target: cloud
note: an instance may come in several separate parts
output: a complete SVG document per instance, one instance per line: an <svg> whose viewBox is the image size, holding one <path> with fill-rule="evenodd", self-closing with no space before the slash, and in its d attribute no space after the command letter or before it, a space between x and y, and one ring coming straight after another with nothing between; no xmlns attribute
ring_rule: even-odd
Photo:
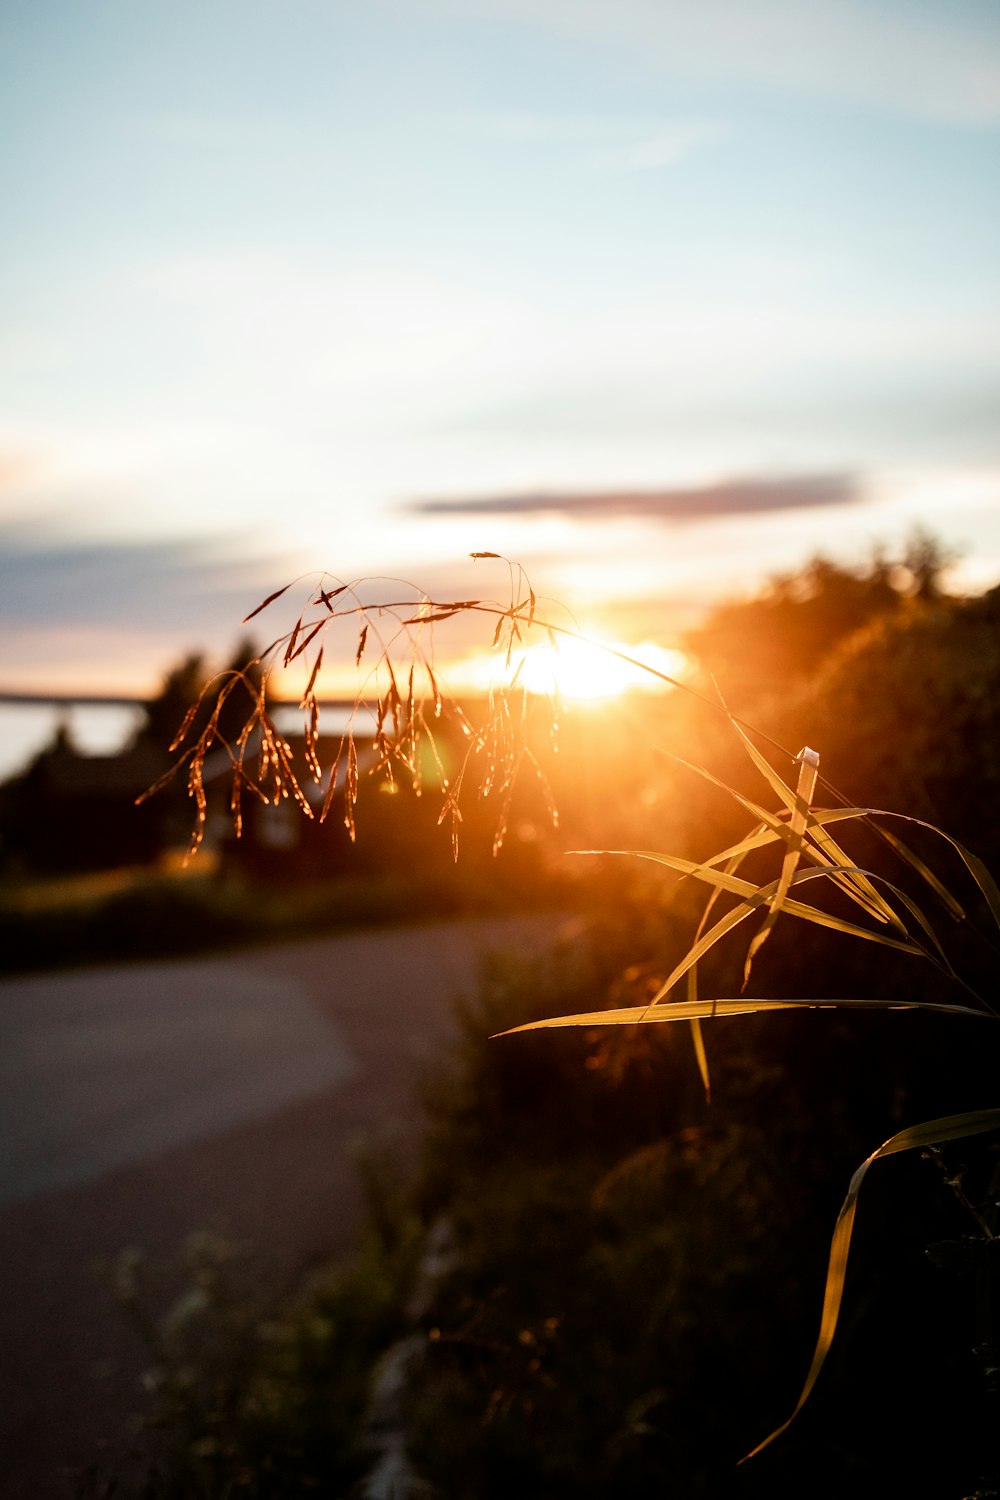
<svg viewBox="0 0 1000 1500"><path fill-rule="evenodd" d="M718 517L850 504L863 498L857 476L843 473L803 475L774 478L736 478L701 487L562 493L530 493L505 496L457 499L432 499L413 502L408 508L424 515L501 515L505 516L556 515L584 521L606 521L628 517L674 524L698 522Z"/></svg>
<svg viewBox="0 0 1000 1500"><path fill-rule="evenodd" d="M723 133L722 127L709 121L690 121L669 125L641 134L626 142L605 146L593 155L592 164L599 169L621 172L644 172L674 166L687 158L700 147L718 139Z"/></svg>
<svg viewBox="0 0 1000 1500"><path fill-rule="evenodd" d="M430 10L521 25L607 50L613 48L638 57L644 68L722 86L736 84L796 94L866 102L914 116L988 127L1000 122L1000 16L996 7L969 0L954 0L946 7L917 6L892 0L811 0L808 5L791 0L701 0L697 7L670 0L548 0L540 7L535 0L423 0Z"/></svg>
<svg viewBox="0 0 1000 1500"><path fill-rule="evenodd" d="M211 657L227 654L240 634L242 617L273 585L287 560L263 557L229 561L221 547L188 540L169 543L121 543L59 541L41 528L33 532L21 522L0 526L0 626L6 647L1 686L16 687L123 684L140 691L171 661L192 650L203 650Z"/></svg>
<svg viewBox="0 0 1000 1500"><path fill-rule="evenodd" d="M200 566L196 549L190 545L119 544L59 542L22 522L4 527L0 535L0 617L43 622L52 615L70 613L81 616L120 618L123 611L134 607L150 583L191 576Z"/></svg>
<svg viewBox="0 0 1000 1500"><path fill-rule="evenodd" d="M292 131L271 121L264 121L244 115L228 117L219 115L174 112L140 117L138 124L154 139L168 146L196 152L207 151L227 152L244 156L263 147L289 146L293 139Z"/></svg>
<svg viewBox="0 0 1000 1500"><path fill-rule="evenodd" d="M19 493L25 485L36 479L44 470L45 460L38 451L24 446L5 446L0 443L0 498Z"/></svg>
<svg viewBox="0 0 1000 1500"><path fill-rule="evenodd" d="M726 133L721 122L699 118L635 119L605 116L520 113L486 117L477 123L490 135L502 140L534 146L559 146L581 153L586 165L599 171L630 172L655 170L678 164L700 148L717 140Z"/></svg>

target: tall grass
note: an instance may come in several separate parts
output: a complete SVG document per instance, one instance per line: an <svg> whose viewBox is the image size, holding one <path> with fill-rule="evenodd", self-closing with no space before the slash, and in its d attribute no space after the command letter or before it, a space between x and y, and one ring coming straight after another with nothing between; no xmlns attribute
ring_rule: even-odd
<svg viewBox="0 0 1000 1500"><path fill-rule="evenodd" d="M949 930L979 926L993 943L1000 927L1000 890L981 860L946 832L902 812L853 805L822 777L820 755L809 746L795 754L729 712L724 702L633 661L670 686L697 697L726 724L760 781L754 796L696 764L686 769L736 805L751 825L742 837L700 862L650 848L585 852L651 862L685 881L709 888L703 912L689 945L644 1003L536 1018L515 1030L687 1024L706 1096L712 1086L707 1024L723 1017L804 1009L930 1011L955 1020L995 1023L1000 1015L994 999L979 992L949 956ZM526 643L538 638L582 637L572 626L547 618L522 570L497 558L508 569L509 595L505 602L479 598L436 600L396 586L382 593L368 581L319 580L289 628L243 671L230 672L208 684L179 730L174 746L195 810L192 854L202 841L206 818L205 767L209 755L224 750L231 769L231 811L239 832L245 796L271 804L291 799L306 817L328 818L335 807L354 839L360 772L357 725L367 713L374 719L374 761L368 774L424 791L430 764L456 856L465 798L493 799L497 805L494 848L503 844L515 784L527 772L545 784L534 723L554 735L560 705L527 692L521 680ZM931 999L908 993L905 973L895 996L853 994L779 997L751 993L763 955L777 927L804 923L929 966L938 986ZM1000 1108L980 1099L958 1113L910 1124L876 1147L855 1171L834 1228L815 1350L793 1413L752 1449L751 1458L781 1435L811 1395L838 1326L859 1193L874 1163L908 1150L935 1154L943 1144L1000 1130ZM448 695L439 677L434 636L442 625L482 618L490 622L497 679L479 710ZM328 642L346 627L358 677L352 716L324 763L320 697ZM989 1249L979 1272L979 1343L988 1385L996 1386L996 1357L986 1291L993 1269L999 1175L976 1203L953 1178L951 1184L970 1214L971 1238ZM720 941L747 931L740 993L703 995L699 991L699 967ZM277 729L268 702L274 675L304 667L302 753ZM942 876L924 852L927 835L959 856L967 886ZM245 723L234 741L223 738L219 719L225 703L241 693L248 699ZM862 828L886 860L879 866L850 852L853 835ZM308 777L325 790L318 815L303 787ZM449 762L440 749L445 733L451 733L463 751ZM286 596L282 588L262 602L247 621ZM761 876L761 860L776 857L776 868ZM779 773L775 757L792 770Z"/></svg>

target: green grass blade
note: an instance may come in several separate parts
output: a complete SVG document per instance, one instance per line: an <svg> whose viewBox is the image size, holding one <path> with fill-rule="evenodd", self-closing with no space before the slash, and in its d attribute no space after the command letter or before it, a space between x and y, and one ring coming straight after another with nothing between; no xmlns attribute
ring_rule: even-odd
<svg viewBox="0 0 1000 1500"><path fill-rule="evenodd" d="M894 926L901 931L902 924L890 905L886 902L865 872L855 868L853 878L847 874L853 862L822 824L816 824L810 819L808 823L808 833L833 866L841 870L846 878L838 881L848 893L852 894L851 886L856 886L858 902L867 909L878 919Z"/></svg>
<svg viewBox="0 0 1000 1500"><path fill-rule="evenodd" d="M711 1084L708 1060L700 1018L696 1016L690 1019L689 1025L697 1063L705 1094L706 1105L711 1103Z"/></svg>
<svg viewBox="0 0 1000 1500"><path fill-rule="evenodd" d="M818 774L819 756L807 748L800 754L799 773L789 827L790 840L786 846L778 882L764 920L748 946L744 967L743 988L748 985L754 958L767 940L777 920L790 887L803 851L806 822Z"/></svg>
<svg viewBox="0 0 1000 1500"><path fill-rule="evenodd" d="M923 931L937 954L941 964L951 977L955 977L954 971L930 922L915 901L905 892L887 879L872 872L862 872L886 887L908 911ZM830 873L822 868L800 872L796 884L824 876Z"/></svg>
<svg viewBox="0 0 1000 1500"><path fill-rule="evenodd" d="M723 865L736 856L742 858L746 854L779 841L783 837L775 830L778 825L784 829L789 826L780 819L769 814L769 823L759 824L746 838L704 861L705 866ZM864 819L870 815L871 809L845 807L833 809L810 809L809 827L853 819ZM816 851L806 846L802 852L808 857L817 858Z"/></svg>
<svg viewBox="0 0 1000 1500"><path fill-rule="evenodd" d="M775 794L791 811L795 811L797 803L796 793L792 789L774 769L735 720L730 716L732 727L743 744L755 766Z"/></svg>
<svg viewBox="0 0 1000 1500"><path fill-rule="evenodd" d="M935 825L920 819L904 814L879 811L876 816L897 819L923 827L937 834L951 844L965 864L986 900L995 921L1000 928L1000 891L993 877L982 861L957 840Z"/></svg>
<svg viewBox="0 0 1000 1500"><path fill-rule="evenodd" d="M879 826L878 832L900 856L907 863L914 869L934 892L953 918L959 921L967 920L967 913L954 895L924 861L910 849L908 845L889 829Z"/></svg>
<svg viewBox="0 0 1000 1500"><path fill-rule="evenodd" d="M750 896L760 889L752 882L737 876L728 870L714 869L711 864L703 864L676 856L663 854L657 851L639 850L609 850L578 851L574 852L638 858L661 864L680 874L701 880L731 894Z"/></svg>
<svg viewBox="0 0 1000 1500"><path fill-rule="evenodd" d="M767 904L776 884L772 882L770 886L762 888L751 898L734 908L697 941L668 977L651 1003L657 1004L673 986L719 939L762 906ZM788 915L795 916L846 935L861 938L900 951L920 956L926 956L923 948L911 940L899 940L862 927L802 902L787 900L781 909ZM817 870L816 875L825 873Z"/></svg>
<svg viewBox="0 0 1000 1500"><path fill-rule="evenodd" d="M666 979L650 1003L655 1006L667 995L677 981L681 978L727 933L735 928L763 903L761 899L751 899L736 906L696 940L685 956ZM723 876L724 879L731 880L736 877Z"/></svg>
<svg viewBox="0 0 1000 1500"><path fill-rule="evenodd" d="M710 1079L706 1049L700 1019L692 1018L690 1024L695 1051L705 1090L706 1105L711 1103ZM710 893L695 934L696 941L700 938L707 926L712 910L720 895L720 890L716 887ZM687 998L689 1002L697 1002L697 963L688 971ZM742 862L745 853L739 852L730 856L726 864L724 873L734 875ZM767 832L761 824L755 832Z"/></svg>
<svg viewBox="0 0 1000 1500"><path fill-rule="evenodd" d="M833 823L850 820L898 819L918 825L937 835L953 846L977 883L995 919L1000 927L1000 890L986 866L958 841L933 824L908 815L872 807L844 807L831 809L812 809L808 822L808 834ZM745 806L762 824L750 836L704 862L703 869L724 864L734 856L740 856L787 837L788 825L747 799L709 772L678 757L670 756L678 763L700 774ZM878 831L929 886L956 921L968 920L968 915L961 903L926 863L895 833L879 823ZM808 847L804 851L805 857L816 857Z"/></svg>
<svg viewBox="0 0 1000 1500"><path fill-rule="evenodd" d="M668 758L701 776L737 801L761 823L771 830L777 838L789 843L792 838L789 824L752 801L705 769L667 751L660 751ZM866 891L864 882L854 882L842 876L838 881L849 898L882 923L890 922L899 929L899 922L895 914L887 915L884 904L876 891ZM826 823L853 817L867 817L869 809L847 809L823 810L821 818L810 816L807 820L808 833L812 836L815 828L825 829ZM826 860L850 866L852 862L831 839L825 856ZM807 844L803 852L818 863L824 863L824 855ZM721 862L730 851L726 851L710 863ZM761 847L756 843L750 847Z"/></svg>
<svg viewBox="0 0 1000 1500"><path fill-rule="evenodd" d="M814 837L816 830L841 821L894 818L914 823L938 835L953 845L982 891L996 921L1000 926L1000 892L995 881L983 863L956 840L935 825L907 815L871 807L843 807L830 809L812 809L808 821L808 833ZM787 837L787 825L706 770L666 751L660 751L664 755L707 780L742 804L763 825L746 839L704 862L706 866L723 864L734 855L746 853ZM920 857L891 830L879 826L878 831L921 877L956 920L968 920L968 915L960 902ZM807 847L805 857L815 857ZM844 853L835 845L839 857Z"/></svg>
<svg viewBox="0 0 1000 1500"><path fill-rule="evenodd" d="M800 805L799 798L783 780L753 744L749 737L735 720L731 720L734 729L742 742L755 766L777 795L792 811L794 821L796 810ZM884 901L875 887L863 876L853 883L860 897L867 898L860 903L868 906L874 916L881 913L881 919L899 927L898 917ZM853 864L822 825L809 830L817 844L833 865L844 866Z"/></svg>
<svg viewBox="0 0 1000 1500"><path fill-rule="evenodd" d="M738 1015L793 1010L847 1009L868 1010L917 1010L982 1019L987 1018L987 1013L977 1008L943 1002L851 998L770 1000L744 997L682 1001L585 1012L545 1018L523 1024L495 1035L506 1035L547 1029L669 1023L684 1021L712 1019Z"/></svg>
<svg viewBox="0 0 1000 1500"><path fill-rule="evenodd" d="M852 1177L847 1196L840 1210L832 1238L819 1337L805 1383L791 1416L751 1451L741 1462L755 1456L786 1431L810 1395L827 1356L838 1322L858 1196L863 1181L871 1165L880 1158L908 1150L933 1146L1000 1128L1000 1109L990 1109L941 1118L907 1129L892 1137L862 1163Z"/></svg>
<svg viewBox="0 0 1000 1500"><path fill-rule="evenodd" d="M757 907L770 901L777 886L777 880L761 887L726 870L716 870L711 862L704 864L656 851L638 850L594 850L581 852L638 858L661 864L680 874L700 880L728 893L741 896L753 906ZM837 925L838 929L856 934L864 930L798 903L790 902L784 908L794 914L811 918L815 915ZM838 873L826 865L807 871L799 871L792 877L791 884L796 885L808 878L833 877ZM876 938L881 935L865 932L866 936Z"/></svg>
<svg viewBox="0 0 1000 1500"><path fill-rule="evenodd" d="M703 863L698 870L709 870L716 865L725 864L724 874L734 875L748 853L769 843L778 841L778 835L763 824L758 824L744 840ZM818 818L837 820L847 817L864 816L863 810L853 809L824 809L813 813ZM718 886L711 892L696 933L696 939L700 937L705 928L712 909L721 892ZM807 847L804 852L808 857L815 858L815 851ZM697 998L689 993L689 998Z"/></svg>
<svg viewBox="0 0 1000 1500"><path fill-rule="evenodd" d="M781 830L776 816L717 777L706 768L686 760L670 751L661 748L660 753L668 759L700 776L737 801L759 822L775 830L781 837Z"/></svg>
<svg viewBox="0 0 1000 1500"><path fill-rule="evenodd" d="M691 1017L689 1022L692 1042L698 1067L704 1090L706 1105L711 1104L711 1086L708 1059L700 1018L696 1015ZM693 965L689 970L687 976L687 1003L696 1005L698 1001L697 986L697 965Z"/></svg>
<svg viewBox="0 0 1000 1500"><path fill-rule="evenodd" d="M649 851L601 851L648 859L743 896L744 900L698 939L665 981L651 1003L657 1004L689 969L727 933L761 907L769 903L777 886L777 881L761 888L735 876L676 857ZM786 913L850 936L876 942L899 951L925 956L923 949L912 941L891 938L881 932L874 932L802 902L786 899L782 909ZM824 867L813 871L798 871L792 880L793 886L804 878L835 873Z"/></svg>
<svg viewBox="0 0 1000 1500"><path fill-rule="evenodd" d="M771 899L775 886L758 887L743 878L690 861L652 851L603 851L647 859L708 883L719 889L743 897L743 905L735 908L704 936L699 935L693 947L658 992L652 1003L658 1003L688 970L694 953L694 963L717 941L754 910ZM926 957L933 957L907 934L903 940L864 928L809 904L786 897L781 908L784 913L853 937L862 938L894 949ZM928 939L934 959L951 978L955 978L955 972L930 922L913 899L887 879L868 871L859 871L885 886L905 906ZM838 872L822 865L808 870L797 870L790 881L793 887L819 878L834 879ZM853 874L855 867L846 867L844 873ZM906 934L906 928L897 920L897 926Z"/></svg>

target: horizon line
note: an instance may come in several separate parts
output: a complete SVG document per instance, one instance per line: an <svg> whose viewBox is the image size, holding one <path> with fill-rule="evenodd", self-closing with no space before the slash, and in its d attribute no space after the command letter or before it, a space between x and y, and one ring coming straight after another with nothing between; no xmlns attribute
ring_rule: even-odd
<svg viewBox="0 0 1000 1500"><path fill-rule="evenodd" d="M159 694L155 692L147 696L125 694L79 691L5 689L0 686L0 705L36 705L94 707L129 707L144 708L155 702ZM341 709L354 707L355 699L319 698L317 702L320 708ZM298 708L301 700L293 698L268 698L268 705L274 708Z"/></svg>

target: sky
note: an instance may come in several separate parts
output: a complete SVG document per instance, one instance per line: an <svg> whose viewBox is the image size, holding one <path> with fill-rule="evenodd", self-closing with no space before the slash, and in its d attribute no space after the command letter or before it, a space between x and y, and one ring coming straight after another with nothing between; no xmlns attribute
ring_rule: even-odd
<svg viewBox="0 0 1000 1500"><path fill-rule="evenodd" d="M262 595L305 573L407 576L431 593L489 593L495 583L467 553L492 549L518 558L539 590L625 639L663 640L722 594L750 590L820 550L852 563L926 525L960 554L953 586L976 590L1000 581L1000 8L991 0L754 0L282 0L171 0L8 0L0 19L0 595L1 687L146 693L186 650L226 654Z"/></svg>

